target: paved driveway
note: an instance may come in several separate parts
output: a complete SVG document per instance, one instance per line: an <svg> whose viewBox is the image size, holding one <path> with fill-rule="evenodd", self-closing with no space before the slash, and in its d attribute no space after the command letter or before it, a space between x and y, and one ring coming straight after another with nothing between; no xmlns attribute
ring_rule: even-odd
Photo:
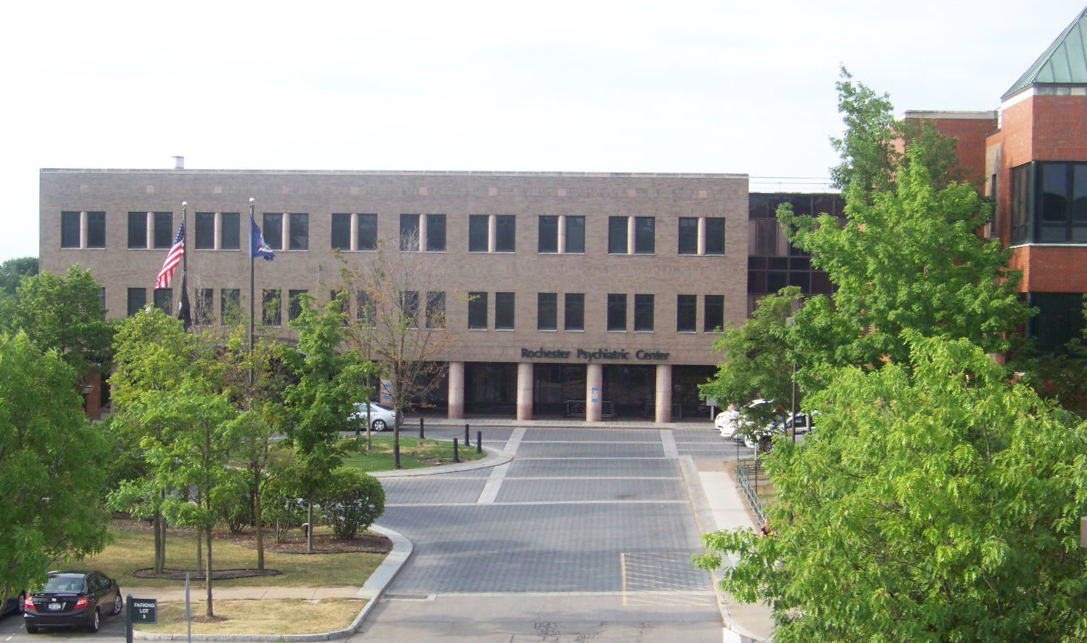
<svg viewBox="0 0 1087 643"><path fill-rule="evenodd" d="M711 431L604 428L519 428L485 431L484 441L516 455L513 462L491 469L413 478L384 479L388 506L380 524L404 533L416 546L415 552L358 638L403 643L440 640L509 641L721 641L721 620L709 574L691 566L690 557L699 550L699 537L678 456L726 457L736 449Z"/></svg>

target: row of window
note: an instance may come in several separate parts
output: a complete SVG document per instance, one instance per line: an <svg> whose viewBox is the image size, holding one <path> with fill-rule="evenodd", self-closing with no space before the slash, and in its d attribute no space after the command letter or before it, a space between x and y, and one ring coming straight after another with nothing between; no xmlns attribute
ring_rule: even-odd
<svg viewBox="0 0 1087 643"><path fill-rule="evenodd" d="M1011 243L1087 243L1087 162L1032 162L1011 169L1010 208Z"/></svg>
<svg viewBox="0 0 1087 643"><path fill-rule="evenodd" d="M420 321L420 292L405 291L400 294L398 310L408 324L414 327L422 320L426 328L445 328L446 296L444 292L427 292ZM563 298L563 331L585 331L585 295L581 293L564 293ZM515 330L515 292L495 292L493 299L493 329L498 330ZM634 294L633 299L633 330L637 332L651 332L655 330L655 294ZM541 331L558 331L559 312L559 293L537 293L537 329ZM676 301L676 331L689 333L697 332L698 295L678 294ZM468 302L468 329L489 330L490 292L470 292ZM278 327L283 325L283 291L279 289L262 289L261 319L263 326ZM607 294L607 331L626 331L628 327L628 295L624 293ZM702 331L707 333L719 330L724 324L724 295L703 295ZM214 289L197 287L194 291L194 321L198 324L209 325L215 322ZM242 318L240 289L220 289L220 323L226 325L238 323ZM356 316L360 321L374 320L374 305L365 292L358 292L354 302L344 299L350 309L353 302ZM128 288L127 314L131 316L147 306L147 288ZM301 315L301 297L309 291L290 289L287 293L288 322ZM153 305L172 313L173 289L153 289ZM330 297L341 296L336 292L331 292Z"/></svg>
<svg viewBox="0 0 1087 643"><path fill-rule="evenodd" d="M481 253L514 253L517 247L515 215L468 215L468 251ZM538 217L537 251L542 254L555 253L583 254L585 250L585 216L544 215ZM720 217L680 217L678 221L678 255L725 255L725 219ZM241 214L236 212L196 212L194 219L193 248L200 250L239 250L241 243ZM608 221L608 253L613 254L655 254L655 217L609 216ZM400 249L405 251L445 252L447 244L446 214L400 214ZM330 248L349 251L374 251L378 244L377 214L355 213L332 213ZM274 250L309 250L309 213L263 213L262 232L265 242ZM128 249L169 248L176 233L172 212L128 212ZM105 212L63 211L61 215L61 248L105 248Z"/></svg>

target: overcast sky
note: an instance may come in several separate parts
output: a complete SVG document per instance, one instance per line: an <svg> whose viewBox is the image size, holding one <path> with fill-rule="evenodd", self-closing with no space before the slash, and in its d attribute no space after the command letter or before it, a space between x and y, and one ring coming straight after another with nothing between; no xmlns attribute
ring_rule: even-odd
<svg viewBox="0 0 1087 643"><path fill-rule="evenodd" d="M183 155L188 169L471 170L746 173L752 176L752 190L773 190L778 176L825 180L836 159L827 138L841 133L834 84L842 63L861 81L890 96L897 110L995 110L1000 97L1083 9L1085 0L874 2L870 0L743 1L713 0L496 2L491 0L302 2L123 2L19 2L19 14L9 9L0 29L0 56L5 74L0 169L6 201L0 259L38 255L38 175L40 168L171 168L173 155Z"/></svg>

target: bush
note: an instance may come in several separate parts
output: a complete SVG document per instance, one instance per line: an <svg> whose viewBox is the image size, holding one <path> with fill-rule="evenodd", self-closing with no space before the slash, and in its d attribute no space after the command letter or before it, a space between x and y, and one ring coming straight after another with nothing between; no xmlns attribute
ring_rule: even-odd
<svg viewBox="0 0 1087 643"><path fill-rule="evenodd" d="M328 493L320 502L326 519L338 539L348 539L365 530L384 513L385 494L380 482L372 476L354 469L342 469L335 472Z"/></svg>
<svg viewBox="0 0 1087 643"><path fill-rule="evenodd" d="M305 502L297 497L298 492L291 478L285 474L274 477L269 481L263 496L262 509L262 523L273 527L276 542L284 542L288 529L300 527L306 520L306 507Z"/></svg>

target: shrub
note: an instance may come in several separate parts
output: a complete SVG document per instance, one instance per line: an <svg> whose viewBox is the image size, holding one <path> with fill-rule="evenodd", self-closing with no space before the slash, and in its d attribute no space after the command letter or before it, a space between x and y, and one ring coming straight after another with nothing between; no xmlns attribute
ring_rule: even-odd
<svg viewBox="0 0 1087 643"><path fill-rule="evenodd" d="M320 502L326 519L338 539L348 539L365 530L384 513L385 494L380 482L372 476L354 469L342 469L335 472L328 492Z"/></svg>

